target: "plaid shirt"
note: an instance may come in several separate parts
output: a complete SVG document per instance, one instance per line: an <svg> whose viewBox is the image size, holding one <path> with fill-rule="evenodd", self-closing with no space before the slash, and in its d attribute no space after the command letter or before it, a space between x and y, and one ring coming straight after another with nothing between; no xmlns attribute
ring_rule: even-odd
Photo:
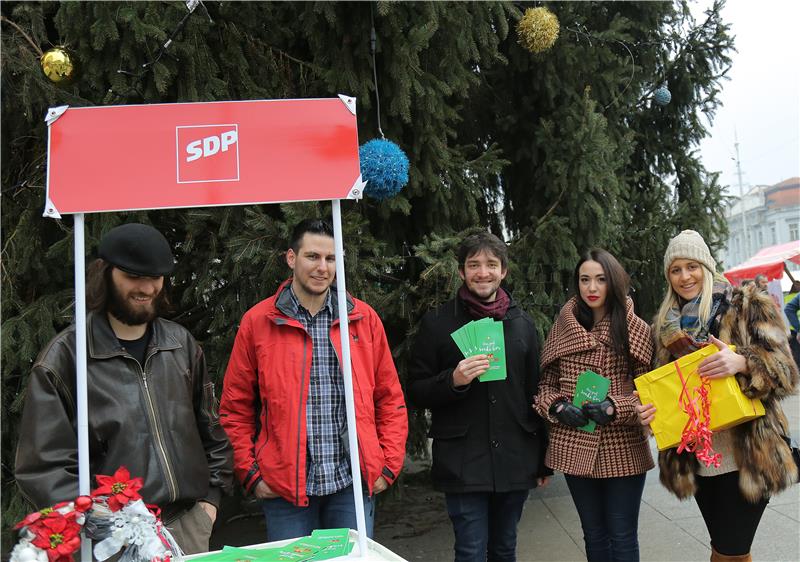
<svg viewBox="0 0 800 562"><path fill-rule="evenodd" d="M300 304L290 286L290 293L294 317L301 322L311 337L313 350L309 391L306 409L308 455L306 493L310 496L330 495L349 486L352 482L349 459L341 438L345 435L346 418L343 380L335 350L330 339L330 332L334 314L330 290L324 305L314 317Z"/></svg>

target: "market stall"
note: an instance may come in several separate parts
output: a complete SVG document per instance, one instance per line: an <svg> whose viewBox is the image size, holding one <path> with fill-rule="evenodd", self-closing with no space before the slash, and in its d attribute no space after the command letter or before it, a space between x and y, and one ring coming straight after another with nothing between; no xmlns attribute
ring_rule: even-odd
<svg viewBox="0 0 800 562"><path fill-rule="evenodd" d="M745 279L752 279L758 274L765 274L768 280L781 279L784 273L789 271L786 261L800 264L800 239L782 244L767 247L762 249L746 261L724 272L725 277L733 284L738 285Z"/></svg>
<svg viewBox="0 0 800 562"><path fill-rule="evenodd" d="M360 171L355 99L341 95L336 98L297 100L266 100L126 106L54 107L48 113L48 170L44 217L57 218L72 213L74 221L76 339L86 340L84 213L329 200L332 204L336 262L337 294L339 305L348 432L351 467L360 467L354 408L347 311L340 199L361 199L364 186ZM76 359L79 480L80 495L85 496L90 492L86 382L86 345L79 345ZM351 534L355 545L348 557L386 560L399 559L367 538L361 494L360 470L352 471L358 531ZM83 560L91 560L87 539L81 544Z"/></svg>

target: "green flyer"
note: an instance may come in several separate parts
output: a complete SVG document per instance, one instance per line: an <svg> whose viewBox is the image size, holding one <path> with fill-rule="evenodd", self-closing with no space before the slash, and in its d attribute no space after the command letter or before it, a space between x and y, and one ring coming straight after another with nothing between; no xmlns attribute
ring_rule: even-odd
<svg viewBox="0 0 800 562"><path fill-rule="evenodd" d="M468 357L474 355L473 350L473 346L471 336L471 328L468 323L451 334L451 337L455 342L464 357Z"/></svg>
<svg viewBox="0 0 800 562"><path fill-rule="evenodd" d="M293 552L286 552L288 545L283 547L275 547L259 549L250 549L225 546L220 554L228 556L225 558L214 558L214 559L203 557L204 562L277 562L311 560L312 553L304 554Z"/></svg>
<svg viewBox="0 0 800 562"><path fill-rule="evenodd" d="M324 560L346 555L350 553L354 547L354 543L350 541L349 531L346 527L341 529L335 529L313 530L311 540L318 543L323 548L314 556L313 560Z"/></svg>
<svg viewBox="0 0 800 562"><path fill-rule="evenodd" d="M225 546L222 551L205 554L194 559L206 562L281 562L288 559L281 556L280 548L248 549Z"/></svg>
<svg viewBox="0 0 800 562"><path fill-rule="evenodd" d="M484 323L476 323L475 328L475 332L478 345L477 353L487 355L490 363L489 369L484 374L480 375L479 380L483 382L502 380L507 379L504 339L504 331L502 322L497 322L491 321Z"/></svg>
<svg viewBox="0 0 800 562"><path fill-rule="evenodd" d="M581 373L577 380L573 403L576 407L581 407L588 402L599 402L606 398L610 385L610 380L590 370L586 370ZM592 419L587 425L578 428L587 432L594 432L596 424Z"/></svg>
<svg viewBox="0 0 800 562"><path fill-rule="evenodd" d="M490 364L489 370L477 378L481 382L503 380L507 379L505 348L503 323L489 318L485 318L467 323L451 334L452 338L464 357L470 357L475 355L484 354L488 356Z"/></svg>

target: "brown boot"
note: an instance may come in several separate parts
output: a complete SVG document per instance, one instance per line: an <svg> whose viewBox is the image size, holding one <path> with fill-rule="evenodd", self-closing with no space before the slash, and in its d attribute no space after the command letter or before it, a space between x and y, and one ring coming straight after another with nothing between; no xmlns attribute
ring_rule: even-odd
<svg viewBox="0 0 800 562"><path fill-rule="evenodd" d="M752 558L750 553L745 554L741 555L735 555L731 556L722 554L718 552L712 547L712 551L711 555L710 562L752 562Z"/></svg>

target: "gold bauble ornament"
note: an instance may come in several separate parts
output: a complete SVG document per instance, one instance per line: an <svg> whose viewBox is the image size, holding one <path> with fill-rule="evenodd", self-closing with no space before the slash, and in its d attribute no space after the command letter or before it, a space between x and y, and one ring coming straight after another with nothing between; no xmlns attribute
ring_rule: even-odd
<svg viewBox="0 0 800 562"><path fill-rule="evenodd" d="M538 53L546 50L552 47L559 35L559 22L556 16L545 7L528 8L517 25L518 41L520 45L533 53Z"/></svg>
<svg viewBox="0 0 800 562"><path fill-rule="evenodd" d="M59 46L50 49L43 53L40 59L40 64L43 71L47 78L52 82L58 84L64 84L69 82L75 77L75 65L70 55L64 48Z"/></svg>

